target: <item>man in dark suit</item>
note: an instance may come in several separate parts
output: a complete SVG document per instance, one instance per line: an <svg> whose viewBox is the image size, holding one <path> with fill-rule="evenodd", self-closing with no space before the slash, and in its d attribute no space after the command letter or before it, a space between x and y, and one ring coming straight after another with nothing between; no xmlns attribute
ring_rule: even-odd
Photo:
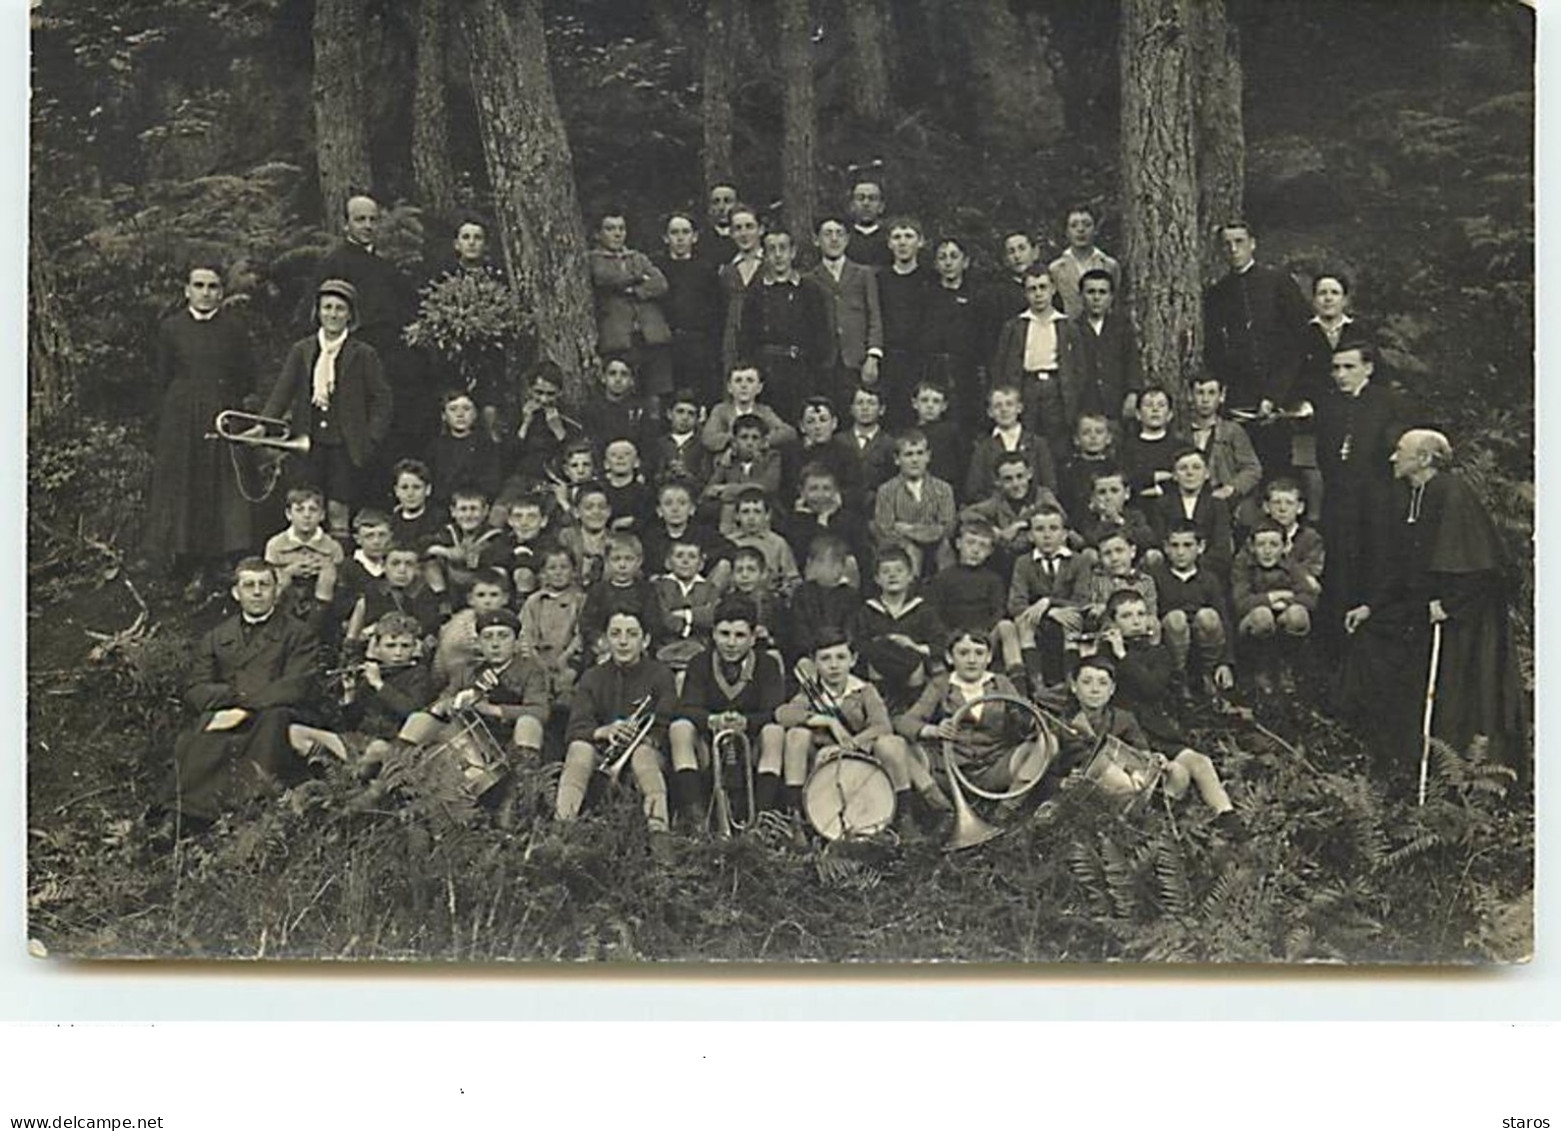
<svg viewBox="0 0 1561 1131"><path fill-rule="evenodd" d="M834 387L842 391L856 383L877 384L883 349L883 331L877 278L873 269L846 258L850 237L845 222L831 215L819 221L815 239L821 255L820 264L810 274L830 300L828 307L831 347L824 369Z"/></svg>
<svg viewBox="0 0 1561 1131"><path fill-rule="evenodd" d="M278 612L278 582L273 568L257 557L243 559L235 569L232 593L240 613L219 623L196 644L186 702L200 713L195 729L183 733L175 744L173 772L160 800L169 833L179 818L189 823L211 822L224 812L296 775L303 766L289 741L289 726L306 717L319 677L318 641L303 622Z"/></svg>
<svg viewBox="0 0 1561 1131"><path fill-rule="evenodd" d="M849 255L853 261L876 270L887 268L892 259L885 230L881 222L886 207L883 190L879 183L863 179L854 184L851 191L849 210L852 221L851 244Z"/></svg>
<svg viewBox="0 0 1561 1131"><path fill-rule="evenodd" d="M1258 412L1260 423L1251 435L1261 463L1273 474L1283 474L1291 466L1291 429L1274 415L1287 404L1300 365L1310 309L1297 284L1287 273L1255 263L1257 234L1246 220L1233 220L1221 226L1220 233L1231 271L1209 289L1205 302L1205 359L1210 369L1225 382L1231 405Z"/></svg>

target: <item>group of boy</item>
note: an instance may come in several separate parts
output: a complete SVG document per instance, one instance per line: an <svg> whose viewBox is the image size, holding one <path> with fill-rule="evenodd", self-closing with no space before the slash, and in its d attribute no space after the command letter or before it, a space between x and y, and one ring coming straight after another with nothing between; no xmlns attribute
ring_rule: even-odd
<svg viewBox="0 0 1561 1131"><path fill-rule="evenodd" d="M922 741L956 741L944 722L992 686L1009 687L1077 723L1069 731L1165 750L1176 789L1194 783L1217 814L1232 812L1211 762L1185 747L1176 720L1188 703L1248 682L1258 693L1288 685L1323 589L1323 539L1305 521L1305 493L1283 466L1267 475L1244 428L1223 414L1227 383L1217 371L1193 379L1189 419L1179 428L1170 391L1141 382L1130 325L1111 309L1124 272L1093 243L1094 212L1069 212L1069 247L1048 266L1023 232L1003 244L1012 279L967 294L968 333L993 348L951 384L935 377L918 352L918 303L952 276L926 279L921 225L905 217L880 222L882 191L856 185L849 222L830 216L817 226L821 264L806 277L795 270L796 243L721 185L712 194L704 259L691 215L669 219L664 259L630 250L622 210L604 212L590 266L607 353L599 383L577 420L564 412L562 376L545 362L529 376L516 424L502 430L469 389L444 396L437 436L421 454L393 464L385 507L358 510L350 533L323 530L324 500L308 486L287 493L287 526L237 570L238 636L280 617L288 628L268 669L287 670L286 698L248 688L255 651L218 633L201 645L202 674L190 702L208 715L178 751L169 809L209 820L245 785L212 750L260 744L245 760L267 779L346 753L371 777L389 753L448 737L480 721L500 750L486 757L462 744L466 773L502 825L515 820L514 765L561 755L554 816L574 820L604 765L630 769L658 846L676 818L691 830L704 828L711 740L718 730L739 729L755 748L755 806L796 810L818 750L829 745L870 751L887 769L913 832L949 805ZM351 676L332 704L305 693L300 674L319 667L317 651ZM975 403L988 423L970 435ZM1006 774L1037 779L1046 765ZM1083 760L1077 747L1050 768Z"/></svg>

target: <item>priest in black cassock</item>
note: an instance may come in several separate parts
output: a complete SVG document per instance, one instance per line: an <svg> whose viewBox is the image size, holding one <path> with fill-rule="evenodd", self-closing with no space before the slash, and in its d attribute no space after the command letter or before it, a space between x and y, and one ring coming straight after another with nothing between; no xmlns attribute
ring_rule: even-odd
<svg viewBox="0 0 1561 1131"><path fill-rule="evenodd" d="M1427 687L1430 682L1433 627L1441 626L1431 733L1462 753L1482 736L1495 756L1511 765L1524 783L1530 776L1526 702L1511 631L1510 589L1503 546L1484 505L1466 483L1444 470L1452 449L1443 433L1417 428L1403 434L1390 457L1395 481L1379 518L1383 535L1379 571L1367 600L1347 612L1344 627L1353 640L1346 666L1347 705L1376 724L1373 745L1379 764L1396 776L1418 764Z"/></svg>
<svg viewBox="0 0 1561 1131"><path fill-rule="evenodd" d="M154 379L161 387L162 398L153 453L153 471L144 544L145 554L189 586L188 595L194 600L237 555L251 548L251 505L241 494L238 473L251 454L205 439L219 410L243 408L256 393L256 374L246 330L238 315L223 308L223 277L217 265L201 263L189 268L185 290L186 308L167 317L158 327Z"/></svg>

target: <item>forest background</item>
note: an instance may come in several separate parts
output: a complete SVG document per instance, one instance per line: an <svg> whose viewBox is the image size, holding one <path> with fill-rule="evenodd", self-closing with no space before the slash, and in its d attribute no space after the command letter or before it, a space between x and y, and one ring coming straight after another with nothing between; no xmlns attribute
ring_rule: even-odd
<svg viewBox="0 0 1561 1131"><path fill-rule="evenodd" d="M856 167L878 161L891 207L968 238L987 269L1005 229L1030 226L1057 242L1067 204L1087 199L1103 210L1102 246L1123 254L1144 214L1121 154L1138 120L1120 49L1128 15L1208 20L1215 3L854 2L780 3L501 3L496 0L268 0L223 4L46 0L34 8L29 340L29 904L33 934L46 948L81 953L496 957L1146 959L1459 961L1524 955L1532 903L1532 809L1507 802L1491 769L1440 750L1433 804L1413 811L1364 778L1354 740L1304 705L1269 723L1325 772L1306 773L1291 750L1256 733L1209 735L1240 782L1258 836L1238 858L1159 814L1133 830L1077 798L1065 838L1028 828L971 857L826 858L740 842L691 853L669 874L640 865L633 822L606 822L587 840L562 846L533 826L518 853L484 829L354 821L324 801L267 811L187 856L147 861L136 820L172 744L185 651L220 610L192 618L136 566L154 393L147 381L156 319L178 303L183 263L203 253L226 259L267 375L276 371L317 260L336 236L341 163L315 119L352 73L363 148L347 160L391 211L382 249L418 273L443 260L458 209L497 215L489 185L501 173L475 106L494 92L495 49L541 47L570 153L578 208L625 201L634 244L653 251L665 209L700 206L709 167L728 169L747 197L767 205L796 184L797 57L801 30L812 113L813 211L842 203ZM1393 375L1448 430L1509 541L1522 632L1533 640L1533 16L1520 6L1460 0L1357 3L1237 0L1220 11L1220 60L1238 63L1237 120L1213 128L1238 146L1238 201L1261 230L1260 257L1305 279L1325 265L1351 274L1356 308L1380 328ZM710 101L709 35L730 43L727 98ZM730 157L712 163L711 106L728 106ZM343 43L336 19L364 32L326 68L314 61ZM524 283L525 237L512 224L503 237Z"/></svg>

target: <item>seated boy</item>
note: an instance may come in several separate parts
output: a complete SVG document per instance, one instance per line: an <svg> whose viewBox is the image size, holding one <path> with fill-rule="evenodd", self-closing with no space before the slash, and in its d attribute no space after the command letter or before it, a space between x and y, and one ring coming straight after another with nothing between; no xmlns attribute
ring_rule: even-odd
<svg viewBox="0 0 1561 1131"><path fill-rule="evenodd" d="M667 431L651 440L646 451L649 474L659 486L674 481L686 483L693 493L701 492L710 472L710 453L701 443L698 431L702 406L695 393L686 388L676 390L667 401Z"/></svg>
<svg viewBox="0 0 1561 1131"><path fill-rule="evenodd" d="M354 514L352 521L354 552L342 565L334 595L332 620L343 621L351 614L358 600L374 582L384 577L385 558L393 540L391 521L386 512L364 507Z"/></svg>
<svg viewBox="0 0 1561 1131"><path fill-rule="evenodd" d="M587 589L601 578L609 538L612 515L611 506L605 489L599 484L592 483L582 488L577 499L576 523L560 530L557 536L559 543L568 549L577 563L581 585Z"/></svg>
<svg viewBox="0 0 1561 1131"><path fill-rule="evenodd" d="M481 613L476 620L480 658L454 671L438 701L427 712L435 718L451 720L434 734L443 740L470 721L458 717L467 711L483 720L506 753L513 746L521 762L536 764L540 759L544 726L550 710L546 676L536 663L519 655L518 619L506 608ZM480 797L495 786L491 803L500 828L513 827L516 781L508 765L485 765L473 762L465 772L474 794ZM426 741L427 730L411 721L402 736Z"/></svg>
<svg viewBox="0 0 1561 1131"><path fill-rule="evenodd" d="M1015 561L1030 550L1030 519L1041 505L1060 507L1059 498L1049 488L1035 484L1029 460L1022 452L1011 452L999 456L996 463L997 488L989 497L966 506L960 516L961 520L977 519L992 525L996 540L992 567L1002 576L1011 576Z"/></svg>
<svg viewBox="0 0 1561 1131"><path fill-rule="evenodd" d="M1226 690L1233 685L1229 631L1230 618L1224 581L1212 571L1203 568L1204 538L1195 523L1187 518L1172 521L1165 539L1165 561L1148 570L1154 582L1163 637L1175 662L1177 672L1191 688L1196 677L1213 684L1204 690ZM1188 662L1195 646L1198 664L1192 669Z"/></svg>
<svg viewBox="0 0 1561 1131"><path fill-rule="evenodd" d="M1076 520L1081 519L1088 511L1093 489L1094 472L1117 467L1117 458L1109 421L1102 415L1085 413L1079 417L1075 426L1072 451L1058 468L1058 494L1065 512Z"/></svg>
<svg viewBox="0 0 1561 1131"><path fill-rule="evenodd" d="M325 497L316 487L300 486L287 491L285 512L289 526L265 542L264 560L275 569L278 587L278 606L309 625L328 642L332 629L327 621L345 554L341 544L324 531Z"/></svg>
<svg viewBox="0 0 1561 1131"><path fill-rule="evenodd" d="M1258 690L1273 693L1276 668L1285 691L1294 690L1293 658L1301 643L1311 632L1311 619L1319 600L1311 578L1297 561L1285 560L1284 533L1275 521L1264 517L1254 527L1247 547L1238 557L1233 572L1233 598L1244 657L1243 667L1250 667Z"/></svg>
<svg viewBox="0 0 1561 1131"><path fill-rule="evenodd" d="M1098 558L1090 573L1086 601L1086 631L1097 630L1102 625L1106 607L1112 595L1123 590L1135 592L1143 597L1152 619L1151 632L1157 642L1160 636L1156 585L1152 577L1136 567L1137 546L1125 531L1108 532L1095 547Z"/></svg>
<svg viewBox="0 0 1561 1131"><path fill-rule="evenodd" d="M1226 392L1224 383L1214 375L1198 375L1190 384L1191 417L1186 428L1188 441L1205 454L1215 497L1225 502L1233 519L1248 527L1255 518L1254 496L1261 481L1263 470L1249 437L1242 425L1221 416Z"/></svg>
<svg viewBox="0 0 1561 1131"><path fill-rule="evenodd" d="M1225 500L1217 497L1209 480L1207 458L1197 448L1185 447L1177 451L1172 462L1173 483L1166 486L1164 494L1147 501L1145 512L1159 544L1163 544L1174 524L1185 520L1193 523L1205 548L1202 555L1203 565L1222 579L1228 578L1233 551L1230 512Z"/></svg>
<svg viewBox="0 0 1561 1131"><path fill-rule="evenodd" d="M447 391L442 398L443 409L440 433L431 441L427 453L427 462L435 484L443 491L462 486L471 487L491 499L500 486L500 448L486 427L478 427L479 415L475 400L464 389Z"/></svg>
<svg viewBox="0 0 1561 1131"><path fill-rule="evenodd" d="M754 759L754 812L774 809L779 801L783 761L784 729L774 721L774 714L785 698L785 676L775 656L756 650L755 611L752 603L734 595L721 603L714 612L710 645L690 661L669 733L673 771L672 792L692 828L704 828L705 806L698 767L710 757L710 740L722 730L739 730L748 738Z"/></svg>
<svg viewBox="0 0 1561 1131"><path fill-rule="evenodd" d="M867 678L880 688L891 709L903 706L925 684L937 658L935 649L948 633L930 602L911 593L915 577L908 554L900 548L891 548L879 556L874 574L878 595L866 601L857 615L853 635L866 668Z"/></svg>
<svg viewBox="0 0 1561 1131"><path fill-rule="evenodd" d="M935 568L938 549L953 530L956 514L953 490L948 483L928 475L927 468L930 457L926 436L912 429L895 440L898 473L880 486L875 497L873 528L879 551L892 546L902 547L908 553L918 576L928 576Z"/></svg>
<svg viewBox="0 0 1561 1131"><path fill-rule="evenodd" d="M411 617L417 623L419 640L431 647L443 620L440 597L429 589L423 579L419 555L415 549L393 545L386 552L382 577L370 581L355 603L347 623L346 640L349 649L354 649L372 634L372 627L388 613L395 612Z"/></svg>
<svg viewBox="0 0 1561 1131"><path fill-rule="evenodd" d="M872 559L868 526L859 512L846 504L835 473L822 464L809 463L800 471L799 492L795 506L779 532L793 548L807 548L817 536L827 534L844 540L849 554L846 570L848 584L859 588L863 570L869 568Z"/></svg>
<svg viewBox="0 0 1561 1131"><path fill-rule="evenodd" d="M437 684L447 681L456 673L476 662L481 657L477 621L485 613L496 611L507 606L509 595L507 579L499 573L477 579L467 591L467 606L457 611L440 627L433 663L433 678Z"/></svg>
<svg viewBox="0 0 1561 1131"><path fill-rule="evenodd" d="M449 508L451 519L428 551L428 556L439 564L445 575L447 587L458 601L477 577L497 572L508 575L507 549L502 531L488 525L488 500L481 490L471 487L458 487L452 491Z"/></svg>
<svg viewBox="0 0 1561 1131"><path fill-rule="evenodd" d="M608 443L604 448L602 484L607 493L613 513L612 529L630 532L638 532L652 511L655 497L640 473L640 459L635 443L625 439L617 439Z"/></svg>
<svg viewBox="0 0 1561 1131"><path fill-rule="evenodd" d="M969 462L963 497L967 500L979 500L990 496L996 487L996 468L999 458L1009 452L1021 452L1028 457L1034 482L1055 491L1057 482L1053 454L1044 436L1030 431L1021 422L1021 393L1013 385L996 385L988 393L988 413L994 426L990 434L977 440Z"/></svg>
<svg viewBox="0 0 1561 1131"><path fill-rule="evenodd" d="M768 565L762 553L753 547L736 548L732 556L731 586L727 595L741 598L752 604L755 610L755 633L759 647L771 651L780 663L779 635L784 617L783 606L770 579Z"/></svg>
<svg viewBox="0 0 1561 1131"><path fill-rule="evenodd" d="M862 468L853 438L838 433L838 418L833 404L828 397L816 396L807 399L803 406L801 420L801 443L788 447L783 467L783 492L788 496L793 495L801 488L801 475L808 467L819 466L832 473L845 505L852 509L860 509L863 501Z"/></svg>
<svg viewBox="0 0 1561 1131"><path fill-rule="evenodd" d="M635 374L628 360L619 356L603 359L600 387L589 394L581 412L581 422L587 435L598 443L598 451L605 455L605 445L617 439L627 440L639 450L647 440L654 417L650 412L648 399L637 394Z"/></svg>
<svg viewBox="0 0 1561 1131"><path fill-rule="evenodd" d="M1137 429L1130 429L1121 446L1121 464L1133 495L1139 498L1152 498L1162 495L1174 478L1172 471L1173 456L1184 444L1170 430L1173 408L1169 392L1161 386L1151 386L1140 393Z"/></svg>
<svg viewBox="0 0 1561 1131"><path fill-rule="evenodd" d="M1006 672L1012 677L1024 678L1024 663L1016 627L1006 615L1008 585L991 567L995 537L992 527L979 521L961 522L955 537L956 564L938 573L925 587L924 594L948 632L969 631L988 640L994 652L1001 655Z"/></svg>
<svg viewBox="0 0 1561 1131"><path fill-rule="evenodd" d="M602 579L586 587L586 595L580 618L580 634L590 662L601 661L608 651L605 636L608 617L613 610L633 610L637 615L642 629L650 636L657 621L658 599L652 584L642 576L643 552L638 538L631 534L614 532L608 536Z"/></svg>
<svg viewBox="0 0 1561 1131"><path fill-rule="evenodd" d="M580 654L579 618L584 605L585 593L576 583L573 557L561 546L552 546L541 551L540 587L526 599L519 617L521 654L536 661L548 678L549 693L555 707L566 702L575 682L575 664Z"/></svg>
<svg viewBox="0 0 1561 1131"><path fill-rule="evenodd" d="M433 699L433 686L427 664L421 660L421 633L416 621L402 613L389 612L372 624L366 660L344 674L342 719L345 729L362 735L366 741L360 746L363 772L368 775L390 754L403 727L414 712L424 710Z"/></svg>
<svg viewBox="0 0 1561 1131"><path fill-rule="evenodd" d="M1116 703L1119 709L1138 721L1144 742L1138 749L1157 751L1168 758L1160 781L1169 799L1177 800L1194 784L1203 800L1216 815L1216 826L1229 837L1240 838L1245 834L1211 758L1188 747L1171 713L1175 667L1165 645L1151 640L1152 620L1144 601L1132 592L1119 592L1109 602L1103 638L1115 660ZM1136 785L1129 780L1130 767L1104 758L1097 784L1108 792L1136 792ZM1076 688L1082 706L1090 693ZM1098 697L1100 689L1097 685L1091 698Z"/></svg>
<svg viewBox="0 0 1561 1131"><path fill-rule="evenodd" d="M850 407L853 427L843 436L858 464L857 480L861 488L860 503L865 508L871 508L877 488L893 474L895 452L892 439L881 423L884 407L881 386L858 386L851 392Z"/></svg>
<svg viewBox="0 0 1561 1131"><path fill-rule="evenodd" d="M831 534L821 534L812 540L807 549L806 578L790 597L787 620L792 631L785 651L788 659L794 663L803 656L811 655L819 632L826 626L848 626L853 624L861 604L860 592L850 584L848 572L851 556L843 540Z"/></svg>
<svg viewBox="0 0 1561 1131"><path fill-rule="evenodd" d="M696 541L685 539L672 541L664 561L667 573L653 577L650 583L656 598L657 630L653 637L661 642L656 654L658 659L677 670L681 669L708 644L719 593L714 584L702 575L703 555Z"/></svg>
<svg viewBox="0 0 1561 1131"><path fill-rule="evenodd" d="M758 487L747 487L737 498L735 504L735 528L727 537L735 547L753 547L764 555L769 576L778 595L786 599L801 582L800 572L792 549L785 538L771 530L769 498Z"/></svg>
<svg viewBox="0 0 1561 1131"><path fill-rule="evenodd" d="M713 454L725 451L731 443L735 422L743 416L756 415L761 421L767 446L776 451L797 440L797 431L768 405L760 403L758 399L763 393L764 381L757 366L740 363L732 369L727 379L727 397L710 408L702 430L701 440L706 450Z"/></svg>
<svg viewBox="0 0 1561 1131"><path fill-rule="evenodd" d="M1065 647L1068 634L1076 635L1083 629L1083 607L1089 599L1090 565L1067 546L1067 532L1060 508L1044 504L1036 509L1028 524L1033 551L1015 562L1009 587L1007 609L1014 622L1031 688L1039 695L1043 689L1059 689L1065 680Z"/></svg>
<svg viewBox="0 0 1561 1131"><path fill-rule="evenodd" d="M504 464L526 479L536 482L547 480L549 469L558 469L566 446L584 437L584 428L580 423L563 414L559 405L563 394L563 376L556 364L545 360L530 374L516 434Z"/></svg>
<svg viewBox="0 0 1561 1131"><path fill-rule="evenodd" d="M540 494L507 494L498 502L507 526L507 536L502 539L509 559L506 564L516 602L522 601L537 588L537 574L540 567L539 555L543 536L548 524L547 509Z"/></svg>
<svg viewBox="0 0 1561 1131"><path fill-rule="evenodd" d="M961 430L957 422L947 417L949 399L947 391L938 382L923 380L914 385L912 407L916 418L915 428L926 437L929 451L929 474L957 488L962 487L966 461Z"/></svg>
<svg viewBox="0 0 1561 1131"><path fill-rule="evenodd" d="M694 493L690 483L678 480L668 480L657 488L655 515L645 525L640 536L647 561L664 561L673 541L692 540L702 551L704 573L718 590L724 590L729 582L732 548L731 543L710 524L695 519Z"/></svg>
<svg viewBox="0 0 1561 1131"><path fill-rule="evenodd" d="M1308 588L1314 593L1320 593L1326 558L1323 537L1315 527L1303 524L1305 505L1302 490L1295 480L1284 476L1270 481L1264 488L1263 514L1278 524L1284 536L1286 560L1300 566L1309 579Z"/></svg>
<svg viewBox="0 0 1561 1131"><path fill-rule="evenodd" d="M781 483L781 462L779 452L765 446L763 423L757 415L749 414L734 422L730 446L714 458L711 474L703 493L703 510L707 516L716 519L722 533L729 538L734 526L735 501L740 494L750 487L756 487L771 497L778 494Z"/></svg>
<svg viewBox="0 0 1561 1131"><path fill-rule="evenodd" d="M1108 466L1095 469L1092 474L1089 507L1078 528L1085 546L1091 548L1085 552L1086 559L1095 560L1094 548L1109 533L1121 531L1127 534L1135 546L1153 547L1156 543L1154 532L1148 521L1138 509L1128 504L1129 495L1126 476L1120 469ZM1160 550L1152 549L1145 554L1145 566L1153 565L1160 560Z"/></svg>
<svg viewBox="0 0 1561 1131"><path fill-rule="evenodd" d="M966 631L949 635L945 653L948 671L933 678L910 708L895 720L896 731L929 755L935 768L946 776L950 757L982 789L999 792L1020 792L1043 776L1056 751L1045 739L1016 741L1016 731L1029 717L1008 704L985 704L967 714L961 725L955 726L955 716L969 703L988 695L1024 696L1007 677L990 672L992 653L986 640Z"/></svg>
<svg viewBox="0 0 1561 1131"><path fill-rule="evenodd" d="M609 660L586 670L576 684L566 732L568 743L555 801L555 818L570 823L579 815L593 773L627 756L627 766L639 788L654 855L664 862L673 850L665 835L669 828L668 798L662 751L667 749L667 724L675 714L677 698L672 670L646 655L648 636L639 613L631 609L610 609L605 628ZM640 743L630 746L637 729L634 717L643 710L654 722Z"/></svg>
<svg viewBox="0 0 1561 1131"><path fill-rule="evenodd" d="M842 628L819 632L812 657L816 678L817 699L804 689L775 711L775 721L786 728L784 746L784 791L787 808L800 810L802 789L814 767L816 753L828 745L872 753L888 774L897 797L897 830L904 839L920 839L917 817L931 818L925 796L936 788L926 766L912 756L904 740L894 733L888 710L876 687L852 674L857 658ZM919 794L910 793L914 784Z"/></svg>

